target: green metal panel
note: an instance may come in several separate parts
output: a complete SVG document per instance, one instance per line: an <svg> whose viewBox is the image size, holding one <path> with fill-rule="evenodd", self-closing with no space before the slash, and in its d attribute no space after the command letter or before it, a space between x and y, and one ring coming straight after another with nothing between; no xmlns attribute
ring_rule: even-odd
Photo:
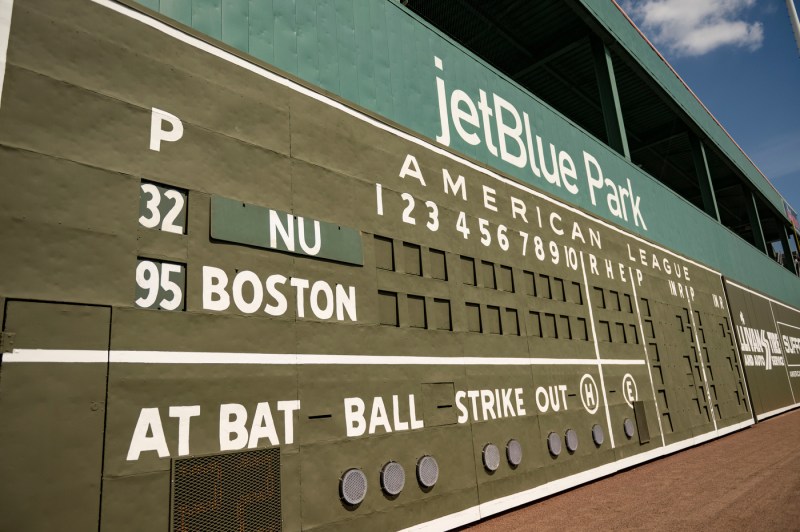
<svg viewBox="0 0 800 532"><path fill-rule="evenodd" d="M291 73L296 73L298 68L297 49L297 23L295 2L278 1L273 3L274 31L274 64L279 68Z"/></svg>
<svg viewBox="0 0 800 532"><path fill-rule="evenodd" d="M383 3L386 7L386 24L388 36L389 61L390 69L391 95L395 114L389 118L396 120L403 115L404 110L408 108L409 91L407 89L407 80L404 70L404 55L403 51L404 31L403 25L408 26L408 21L401 11L388 3ZM403 122L405 126L408 122Z"/></svg>
<svg viewBox="0 0 800 532"><path fill-rule="evenodd" d="M375 110L380 114L386 116L393 116L393 110L394 106L392 97L389 37L386 17L387 3L383 2L370 2L370 30L372 37L372 51L374 63L374 78L377 103Z"/></svg>
<svg viewBox="0 0 800 532"><path fill-rule="evenodd" d="M320 76L318 46L319 48L317 33L318 33L317 18L317 2L301 2L296 5L297 35L298 75L305 80L316 85L320 84Z"/></svg>
<svg viewBox="0 0 800 532"><path fill-rule="evenodd" d="M160 0L160 12L169 17L185 25L190 26L192 25L192 0Z"/></svg>
<svg viewBox="0 0 800 532"><path fill-rule="evenodd" d="M249 26L248 30L249 40L249 50L252 55L266 62L272 62L274 55L274 34L273 27L274 21L272 0L250 0L249 9Z"/></svg>
<svg viewBox="0 0 800 532"><path fill-rule="evenodd" d="M321 86L325 89L335 93L339 92L339 63L338 56L335 52L337 45L336 6L335 0L319 0L317 7L318 47L320 73L319 77Z"/></svg>
<svg viewBox="0 0 800 532"><path fill-rule="evenodd" d="M358 85L359 101L363 107L376 110L377 104L375 75L376 63L373 53L373 37L371 29L371 8L354 10L354 27L355 31L358 78Z"/></svg>
<svg viewBox="0 0 800 532"><path fill-rule="evenodd" d="M216 39L221 39L222 14L221 5L221 0L193 0L192 5L192 27Z"/></svg>
<svg viewBox="0 0 800 532"><path fill-rule="evenodd" d="M245 52L249 52L249 0L221 0L221 40L227 44Z"/></svg>
<svg viewBox="0 0 800 532"><path fill-rule="evenodd" d="M334 22L336 30L336 52L338 57L339 73L339 95L348 100L361 103L359 96L359 67L356 36L355 19L355 9L354 0L335 0L336 17ZM361 9L365 9L362 4Z"/></svg>

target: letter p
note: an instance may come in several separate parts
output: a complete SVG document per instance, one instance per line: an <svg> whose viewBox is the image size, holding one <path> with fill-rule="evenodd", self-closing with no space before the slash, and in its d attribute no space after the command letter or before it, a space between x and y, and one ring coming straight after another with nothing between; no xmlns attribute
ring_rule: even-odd
<svg viewBox="0 0 800 532"><path fill-rule="evenodd" d="M161 141L174 142L180 139L183 135L183 125L180 119L174 115L159 109L153 107L151 117L150 143L149 148L154 151L160 151ZM167 130L163 129L163 122L167 121L171 125L171 129Z"/></svg>

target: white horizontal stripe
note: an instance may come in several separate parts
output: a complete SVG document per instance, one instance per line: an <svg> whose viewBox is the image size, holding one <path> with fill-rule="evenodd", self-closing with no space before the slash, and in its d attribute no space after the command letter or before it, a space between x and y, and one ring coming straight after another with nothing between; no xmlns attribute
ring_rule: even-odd
<svg viewBox="0 0 800 532"><path fill-rule="evenodd" d="M796 403L791 405L760 414L757 415L757 419L760 421L769 417L773 417L774 416L788 411L800 406L800 403Z"/></svg>
<svg viewBox="0 0 800 532"><path fill-rule="evenodd" d="M202 40L187 34L149 16L109 0L92 0L96 3L142 23L189 45L251 72L261 77L268 79L343 112L373 126L459 163L501 182L530 194L639 242L652 247L695 266L719 275L717 271L705 265L683 256L618 227L594 215L589 214L518 182L504 177L494 172L435 145L383 123L378 120L353 109L339 102L254 64L236 55L218 48Z"/></svg>
<svg viewBox="0 0 800 532"><path fill-rule="evenodd" d="M614 473L618 471L665 455L670 454L744 428L754 424L753 419L729 426L685 440L613 462L576 474L549 482L540 486L511 495L488 501L477 506L405 529L407 531L442 530L463 524L458 517L479 513L480 519L545 497ZM450 522L451 517L456 517L454 526Z"/></svg>
<svg viewBox="0 0 800 532"><path fill-rule="evenodd" d="M63 350L41 349L15 349L10 353L6 353L2 355L2 363L16 363L20 362L33 363L104 363L108 362L109 352L106 350Z"/></svg>
<svg viewBox="0 0 800 532"><path fill-rule="evenodd" d="M566 359L552 358L466 357L395 356L315 354L284 354L205 352L139 351L112 351L110 361L115 363L192 364L254 364L277 365L448 365L456 366L473 365L504 366L555 365L597 365L598 359ZM644 365L645 361L637 359L608 359L599 361L604 365Z"/></svg>
<svg viewBox="0 0 800 532"><path fill-rule="evenodd" d="M193 352L151 351L124 351L112 350L110 358L111 363L129 363L162 364L170 363L177 364L256 364L293 365L297 363L297 356L293 354L231 353Z"/></svg>
<svg viewBox="0 0 800 532"><path fill-rule="evenodd" d="M481 519L478 506L474 506L465 510L444 516L431 521L419 524L402 530L401 532L410 532L434 530L437 531L453 529Z"/></svg>
<svg viewBox="0 0 800 532"><path fill-rule="evenodd" d="M558 358L464 357L395 356L315 354L280 354L225 352L132 351L128 350L113 350L110 354L106 351L27 349L15 349L13 353L5 354L3 360L9 362L100 362L154 364L242 364L265 365L398 365L495 366L562 365L598 365L598 360L594 358L582 358L562 359ZM644 365L645 361L637 359L607 359L599 361L603 365Z"/></svg>

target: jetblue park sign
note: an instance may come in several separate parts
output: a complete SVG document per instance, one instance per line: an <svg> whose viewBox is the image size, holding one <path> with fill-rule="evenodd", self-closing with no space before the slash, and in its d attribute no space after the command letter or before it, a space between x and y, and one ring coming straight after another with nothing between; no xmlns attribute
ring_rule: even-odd
<svg viewBox="0 0 800 532"><path fill-rule="evenodd" d="M443 77L436 76L436 82L441 133L435 139L448 147L455 135L471 146L483 146L493 157L498 158L572 195L579 195L582 189L588 193L592 205L596 206L603 201L612 215L647 231L647 226L640 208L641 197L634 193L631 181L628 177L623 185L605 176L597 158L585 150L577 158L561 147L546 141L532 128L530 115L525 110L521 113L514 105L499 95L492 93L490 98L482 88L478 90L477 98L460 89L448 90ZM443 61L437 57L433 59L438 70L444 71Z"/></svg>

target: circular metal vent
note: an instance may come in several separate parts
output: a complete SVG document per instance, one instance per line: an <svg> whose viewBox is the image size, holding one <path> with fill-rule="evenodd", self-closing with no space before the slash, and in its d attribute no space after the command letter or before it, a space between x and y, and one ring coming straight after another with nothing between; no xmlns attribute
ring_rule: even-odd
<svg viewBox="0 0 800 532"><path fill-rule="evenodd" d="M364 500L367 490L367 479L365 475L360 469L352 468L345 472L340 481L340 494L343 501L350 505L358 505Z"/></svg>
<svg viewBox="0 0 800 532"><path fill-rule="evenodd" d="M629 418L625 418L624 423L623 421L624 430L625 434L629 439L633 437L634 433L635 430L633 421Z"/></svg>
<svg viewBox="0 0 800 532"><path fill-rule="evenodd" d="M570 428L566 431L565 436L566 446L569 452L575 452L578 447L578 436L575 430Z"/></svg>
<svg viewBox="0 0 800 532"><path fill-rule="evenodd" d="M592 428L592 437L594 442L598 447L602 445L604 441L604 432L601 426L595 423Z"/></svg>
<svg viewBox="0 0 800 532"><path fill-rule="evenodd" d="M403 490L405 483L405 474L404 469L401 464L391 461L384 465L381 471L380 478L382 488L388 495L397 495Z"/></svg>
<svg viewBox="0 0 800 532"><path fill-rule="evenodd" d="M499 450L497 446L491 443L484 445L482 454L483 456L483 462L486 469L493 472L497 470L499 466L500 462L500 454Z"/></svg>
<svg viewBox="0 0 800 532"><path fill-rule="evenodd" d="M556 457L560 455L562 449L561 438L559 435L554 432L550 432L547 438L547 442L549 451L552 456Z"/></svg>
<svg viewBox="0 0 800 532"><path fill-rule="evenodd" d="M509 464L516 467L521 463L522 459L522 447L519 441L512 439L508 441L506 448L506 454Z"/></svg>
<svg viewBox="0 0 800 532"><path fill-rule="evenodd" d="M418 460L417 465L417 475L419 483L426 488L431 488L437 483L439 475L439 468L437 460L430 455L425 455Z"/></svg>

